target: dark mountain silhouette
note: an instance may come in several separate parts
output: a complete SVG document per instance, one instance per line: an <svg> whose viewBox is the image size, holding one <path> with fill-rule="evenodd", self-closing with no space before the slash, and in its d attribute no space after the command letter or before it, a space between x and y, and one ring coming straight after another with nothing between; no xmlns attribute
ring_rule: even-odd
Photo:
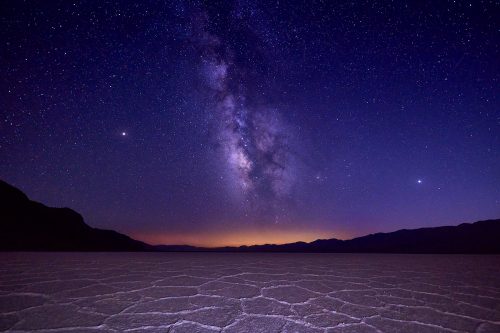
<svg viewBox="0 0 500 333"><path fill-rule="evenodd" d="M406 230L406 229L388 233L378 233L356 238L349 240L328 239L324 240L317 240L310 243L301 242L279 245L268 244L264 245L233 247L224 247L210 250L230 252L236 251L243 252L324 252L347 253L434 253L438 254L453 253L484 254L500 254L500 219L480 221L473 223L464 223L457 226L447 226Z"/></svg>
<svg viewBox="0 0 500 333"><path fill-rule="evenodd" d="M321 252L340 253L398 253L457 254L461 253L472 254L500 254L500 219L480 221L473 223L464 223L457 226L447 226L406 230L406 229L388 233L378 233L356 238L349 240L341 240L335 239L317 240L309 243L298 242L279 245L273 244L233 247L204 248L185 245L160 245L155 248L160 251L198 252L306 252L317 253Z"/></svg>
<svg viewBox="0 0 500 333"><path fill-rule="evenodd" d="M29 200L25 194L16 188L0 180L0 250L29 250L52 251L139 251L152 250L151 246L139 241L134 240L127 236L111 230L104 230L93 228L84 223L82 216L69 208L51 208L40 203Z"/></svg>
<svg viewBox="0 0 500 333"><path fill-rule="evenodd" d="M271 244L248 246L207 248L184 245L162 245L152 246L111 230L104 230L93 228L84 223L82 216L69 208L52 208L31 200L20 190L0 180L0 250L82 251L138 251L189 252L283 252L388 253L443 253L500 254L500 219L461 224L457 226L449 226L404 230L387 233L378 233L347 240L330 239L313 241L309 243L298 242L279 245Z"/></svg>

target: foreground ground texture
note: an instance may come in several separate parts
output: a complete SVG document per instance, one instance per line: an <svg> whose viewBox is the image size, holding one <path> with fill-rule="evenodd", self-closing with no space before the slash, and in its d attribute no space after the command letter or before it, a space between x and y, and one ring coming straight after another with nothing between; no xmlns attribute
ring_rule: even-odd
<svg viewBox="0 0 500 333"><path fill-rule="evenodd" d="M0 253L0 330L14 332L280 332L500 332L500 256L335 254L146 253Z"/></svg>

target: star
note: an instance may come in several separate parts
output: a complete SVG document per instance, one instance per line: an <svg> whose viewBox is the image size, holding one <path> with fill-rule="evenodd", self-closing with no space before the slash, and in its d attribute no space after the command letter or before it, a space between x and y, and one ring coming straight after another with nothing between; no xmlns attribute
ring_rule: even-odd
<svg viewBox="0 0 500 333"><path fill-rule="evenodd" d="M125 136L128 134L125 132L121 132L121 136Z"/></svg>
<svg viewBox="0 0 500 333"><path fill-rule="evenodd" d="M418 179L417 182L418 184L422 184L424 182L420 179Z"/></svg>

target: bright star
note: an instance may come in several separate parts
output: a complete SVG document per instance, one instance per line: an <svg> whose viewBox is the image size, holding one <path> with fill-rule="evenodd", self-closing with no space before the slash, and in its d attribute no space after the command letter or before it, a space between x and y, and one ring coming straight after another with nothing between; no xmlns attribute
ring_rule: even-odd
<svg viewBox="0 0 500 333"><path fill-rule="evenodd" d="M122 136L126 136L128 134L126 132L122 132L121 134Z"/></svg>
<svg viewBox="0 0 500 333"><path fill-rule="evenodd" d="M422 184L423 181L420 179L418 179L417 182L418 184Z"/></svg>

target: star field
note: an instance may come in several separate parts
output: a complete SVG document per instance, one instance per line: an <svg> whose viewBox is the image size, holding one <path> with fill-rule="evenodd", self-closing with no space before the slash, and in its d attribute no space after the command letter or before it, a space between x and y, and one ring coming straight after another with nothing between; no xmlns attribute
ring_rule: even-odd
<svg viewBox="0 0 500 333"><path fill-rule="evenodd" d="M68 206L80 212L91 226L114 229L153 243L225 244L237 238L246 243L333 237L344 238L372 232L459 223L498 217L500 210L499 18L499 4L493 1L180 1L152 4L127 1L3 1L0 10L0 177L25 191L31 198L55 206Z"/></svg>

